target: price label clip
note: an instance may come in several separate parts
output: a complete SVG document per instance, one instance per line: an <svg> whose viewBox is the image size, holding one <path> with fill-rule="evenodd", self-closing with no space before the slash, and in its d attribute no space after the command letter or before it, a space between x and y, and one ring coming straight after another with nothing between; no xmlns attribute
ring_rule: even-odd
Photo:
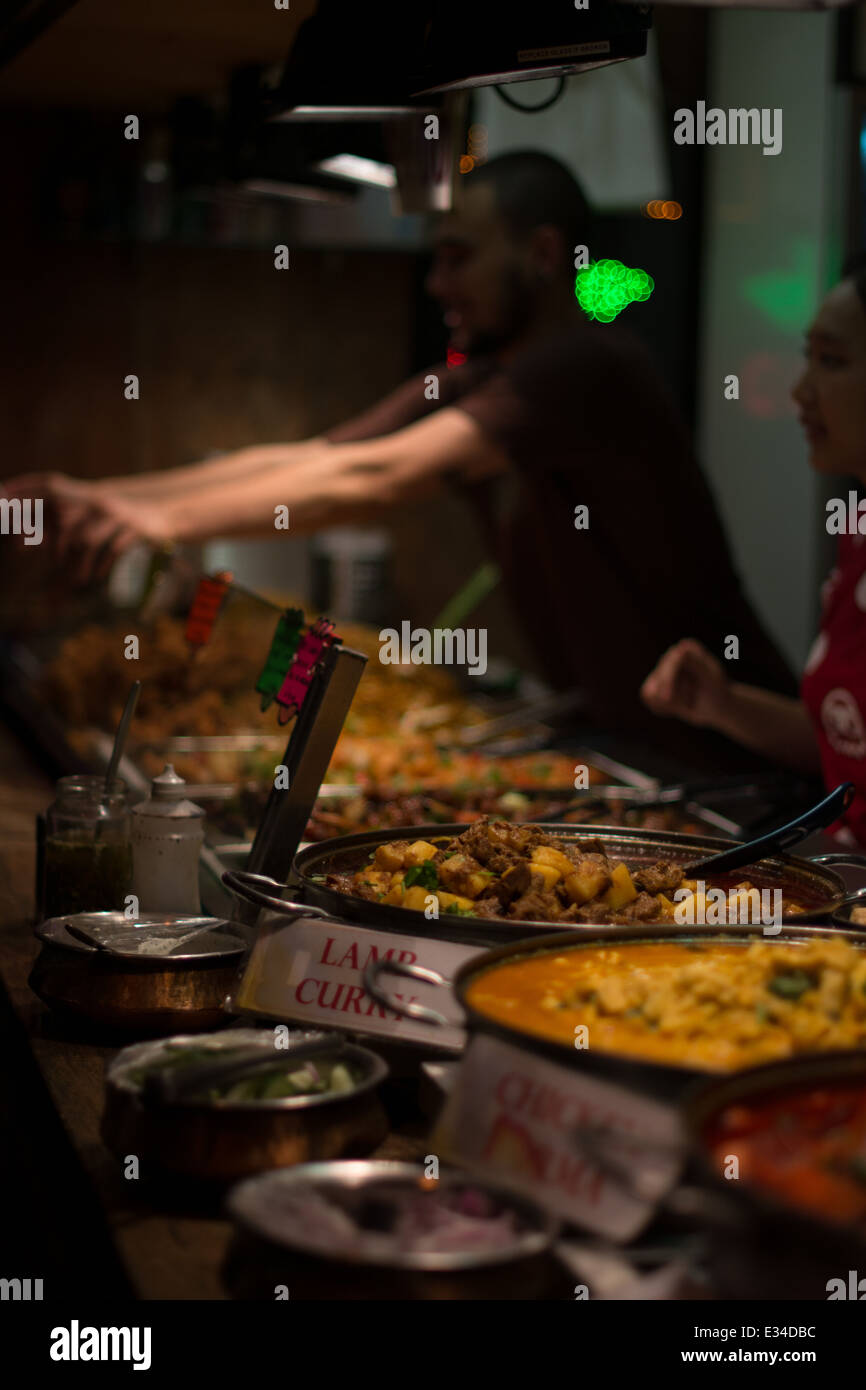
<svg viewBox="0 0 866 1390"><path fill-rule="evenodd" d="M221 572L213 576L203 576L199 581L187 619L185 631L185 640L194 648L203 647L209 640L216 620L232 581L232 574L228 572Z"/></svg>
<svg viewBox="0 0 866 1390"><path fill-rule="evenodd" d="M278 695L298 650L304 623L303 610L291 608L280 615L264 665L255 686L256 691L261 695L261 710L266 710Z"/></svg>
<svg viewBox="0 0 866 1390"><path fill-rule="evenodd" d="M298 713L305 699L323 650L340 639L336 636L334 623L321 616L301 637L293 662L275 698L280 706L278 718L280 725L285 724Z"/></svg>

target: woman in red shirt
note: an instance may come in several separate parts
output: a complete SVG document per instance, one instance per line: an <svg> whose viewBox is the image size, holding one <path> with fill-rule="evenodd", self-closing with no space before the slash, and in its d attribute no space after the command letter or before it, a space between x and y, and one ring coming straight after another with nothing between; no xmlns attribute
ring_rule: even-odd
<svg viewBox="0 0 866 1390"><path fill-rule="evenodd" d="M858 792L845 817L844 837L866 845L866 501L861 516L847 486L842 489L841 525L828 513L828 529L839 534L837 563L824 586L821 629L806 663L799 700L730 680L723 663L697 642L686 638L669 649L643 684L641 696L653 711L717 730L744 745L803 771L822 771L828 788L852 780ZM866 256L848 265L844 279L826 296L806 336L806 367L792 392L809 445L809 464L818 472L855 480L866 488Z"/></svg>

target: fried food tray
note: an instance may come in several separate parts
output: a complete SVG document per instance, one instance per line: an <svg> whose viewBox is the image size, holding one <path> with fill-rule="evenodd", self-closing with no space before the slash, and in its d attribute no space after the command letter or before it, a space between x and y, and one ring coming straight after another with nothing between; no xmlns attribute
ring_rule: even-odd
<svg viewBox="0 0 866 1390"><path fill-rule="evenodd" d="M217 889L224 855L232 845L231 863L235 868L245 857L245 847L258 825L263 807L252 806L249 817L238 819L237 802L244 785L238 777L219 777L220 765L258 753L263 765L271 758L280 761L286 737L275 725L271 732L250 729L215 735L181 735L166 739L132 744L119 769L134 798L145 796L151 776L166 762L176 763L190 778L190 795L205 803L208 813L208 839L203 856L203 891L210 910L224 909L221 901L214 908L210 900ZM112 739L107 730L71 727L44 699L41 686L44 669L57 645L42 641L37 651L19 644L1 652L3 701L19 733L35 748L54 775L80 771L105 772L111 752ZM550 750L546 745L557 737L549 725L521 717L521 707L486 698L477 701L477 723L471 726L470 748L456 749L458 755L486 757L483 734L487 723L495 737L496 763L507 769L509 757L531 752L569 758L572 766L587 765L593 786L630 788L650 795L657 784L650 775L603 752L577 744ZM682 808L695 829L737 835L739 828L733 821L693 802ZM337 807L347 799L364 796L371 789L344 778L323 784L317 804ZM505 777L497 789L503 796L511 792L530 798L567 801L573 793L571 786L511 786ZM440 795L447 804L454 799L454 787L427 786L424 795ZM199 774L183 765L187 758L201 760ZM448 742L442 739L439 746L445 756ZM592 824L604 824L607 818L593 818ZM395 796L406 795L406 788L393 791Z"/></svg>

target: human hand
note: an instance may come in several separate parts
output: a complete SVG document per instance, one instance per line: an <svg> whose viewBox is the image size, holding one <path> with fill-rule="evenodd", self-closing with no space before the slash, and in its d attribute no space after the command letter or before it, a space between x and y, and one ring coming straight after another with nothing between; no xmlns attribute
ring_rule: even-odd
<svg viewBox="0 0 866 1390"><path fill-rule="evenodd" d="M126 499L116 484L73 478L60 473L44 472L17 476L0 485L0 494L9 498L43 500L43 538L49 545L56 565L71 585L78 587L101 582L107 577L119 556L139 541L163 545L169 539L157 505Z"/></svg>
<svg viewBox="0 0 866 1390"><path fill-rule="evenodd" d="M731 693L731 683L720 661L694 639L683 639L667 650L641 686L641 698L654 713L664 716L674 716L695 725L721 728L726 721Z"/></svg>

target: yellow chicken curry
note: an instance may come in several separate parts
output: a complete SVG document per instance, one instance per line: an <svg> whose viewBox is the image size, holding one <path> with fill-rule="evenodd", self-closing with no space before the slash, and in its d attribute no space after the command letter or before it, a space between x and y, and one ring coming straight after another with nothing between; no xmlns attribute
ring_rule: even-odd
<svg viewBox="0 0 866 1390"><path fill-rule="evenodd" d="M468 1005L489 1019L556 1043L709 1071L728 1071L804 1052L866 1046L866 952L843 939L817 938L810 942L741 944L731 940L634 942L609 946L581 946L525 957L487 970L468 986Z"/></svg>

